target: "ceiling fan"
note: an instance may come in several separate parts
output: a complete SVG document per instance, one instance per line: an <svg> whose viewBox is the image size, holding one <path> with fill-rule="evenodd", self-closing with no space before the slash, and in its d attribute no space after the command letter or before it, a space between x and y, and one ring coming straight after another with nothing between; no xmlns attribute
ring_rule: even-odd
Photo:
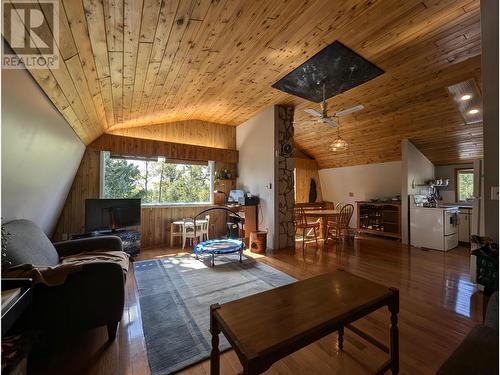
<svg viewBox="0 0 500 375"><path fill-rule="evenodd" d="M338 118L344 116L357 112L364 109L364 105L357 105L338 112L334 112L333 115L329 116L328 112L325 91L325 82L323 82L323 100L320 106L321 108L321 113L311 108L303 110L314 117L318 117L318 121L326 124L333 128L339 127Z"/></svg>

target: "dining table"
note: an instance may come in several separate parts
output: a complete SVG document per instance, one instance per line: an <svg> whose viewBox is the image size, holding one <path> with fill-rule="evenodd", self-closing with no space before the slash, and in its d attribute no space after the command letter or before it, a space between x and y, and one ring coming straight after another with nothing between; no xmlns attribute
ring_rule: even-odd
<svg viewBox="0 0 500 375"><path fill-rule="evenodd" d="M322 238L326 240L327 232L327 222L329 218L336 219L340 213L340 210L334 209L314 209L312 210L304 210L304 214L307 219L317 219L321 221L322 231Z"/></svg>

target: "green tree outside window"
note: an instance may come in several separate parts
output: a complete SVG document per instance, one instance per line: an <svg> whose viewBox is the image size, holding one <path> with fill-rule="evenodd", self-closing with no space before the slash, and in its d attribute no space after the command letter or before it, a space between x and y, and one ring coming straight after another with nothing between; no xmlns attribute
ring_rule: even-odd
<svg viewBox="0 0 500 375"><path fill-rule="evenodd" d="M116 159L110 158L109 153L104 153L105 166L104 195L105 198L140 198L140 192L137 188L137 181L140 175L140 170L136 165L129 163L124 159Z"/></svg>
<svg viewBox="0 0 500 375"><path fill-rule="evenodd" d="M457 170L457 187L456 185L457 193L457 197L458 201L465 201L473 197L473 191L474 179L473 170L469 169L463 169L461 170Z"/></svg>
<svg viewBox="0 0 500 375"><path fill-rule="evenodd" d="M157 160L135 160L120 158L110 158L109 153L104 153L104 198L141 198L143 203L156 203L160 204L177 203L210 203L211 191L211 169L208 163L204 165L168 163L162 157Z"/></svg>

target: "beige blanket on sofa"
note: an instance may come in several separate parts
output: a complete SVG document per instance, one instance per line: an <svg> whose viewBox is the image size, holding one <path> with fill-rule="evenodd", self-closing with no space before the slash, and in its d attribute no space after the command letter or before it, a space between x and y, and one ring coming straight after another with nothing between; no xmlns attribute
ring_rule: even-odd
<svg viewBox="0 0 500 375"><path fill-rule="evenodd" d="M56 286L64 284L67 277L71 273L80 271L82 266L93 263L116 263L120 265L125 273L128 271L129 263L129 255L121 251L94 251L90 252L85 252L70 256L61 258L59 265L52 267L45 267L28 264L23 264L10 268L3 273L2 277L15 278L32 278L34 285L42 283L48 286Z"/></svg>

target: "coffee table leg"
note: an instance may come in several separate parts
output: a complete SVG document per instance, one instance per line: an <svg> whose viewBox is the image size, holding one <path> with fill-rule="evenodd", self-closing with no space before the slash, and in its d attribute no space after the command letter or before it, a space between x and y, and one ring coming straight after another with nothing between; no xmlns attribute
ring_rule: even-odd
<svg viewBox="0 0 500 375"><path fill-rule="evenodd" d="M397 323L398 323L399 303L399 291L396 289L390 289L394 292L394 297L392 302L389 306L389 310L391 315L390 340L391 366L392 374L399 374L399 335Z"/></svg>
<svg viewBox="0 0 500 375"><path fill-rule="evenodd" d="M344 327L341 327L338 331L338 346L340 351L344 350L343 349L344 337Z"/></svg>
<svg viewBox="0 0 500 375"><path fill-rule="evenodd" d="M215 310L219 309L220 305L219 304L215 304L210 306L210 330L212 337L211 341L212 347L211 353L210 368L210 375L219 375L220 371L220 363L219 340L219 336L220 330L218 326L217 321L214 315Z"/></svg>

